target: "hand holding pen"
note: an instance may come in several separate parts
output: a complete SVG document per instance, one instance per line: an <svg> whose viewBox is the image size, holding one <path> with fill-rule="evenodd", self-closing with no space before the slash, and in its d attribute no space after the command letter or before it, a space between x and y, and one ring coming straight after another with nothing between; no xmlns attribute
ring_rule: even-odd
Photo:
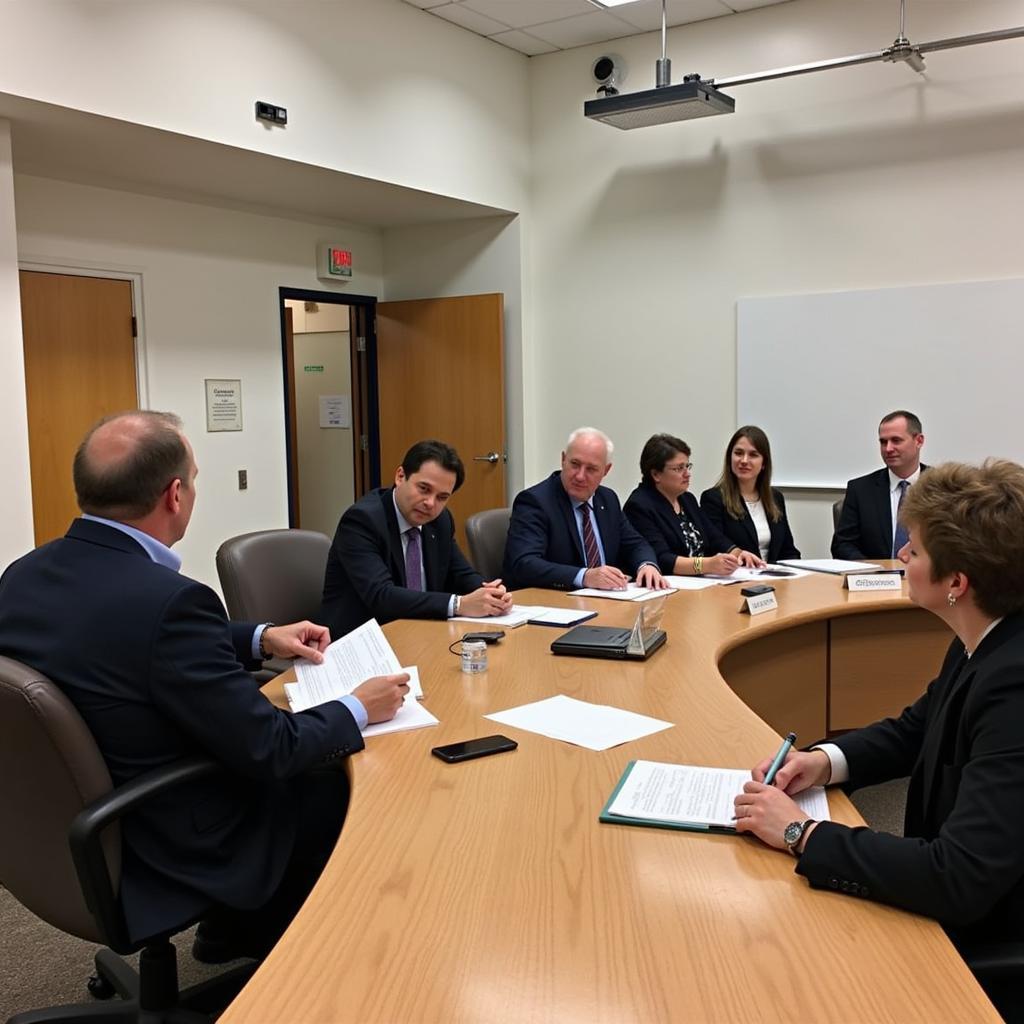
<svg viewBox="0 0 1024 1024"><path fill-rule="evenodd" d="M754 767L751 774L753 780L780 789L789 794L793 795L814 786L827 785L831 774L831 765L825 752L817 749L805 752L791 749L796 739L795 734L789 733L774 758L767 758Z"/></svg>

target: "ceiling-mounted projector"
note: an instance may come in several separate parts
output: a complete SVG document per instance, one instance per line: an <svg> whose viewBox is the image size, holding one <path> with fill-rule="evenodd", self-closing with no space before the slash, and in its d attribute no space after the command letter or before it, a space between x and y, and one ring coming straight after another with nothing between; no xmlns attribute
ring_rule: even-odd
<svg viewBox="0 0 1024 1024"><path fill-rule="evenodd" d="M586 117L626 130L734 112L735 100L718 90L711 84L700 81L698 76L687 76L683 83L675 86L670 85L628 94L612 95L586 101L583 108Z"/></svg>

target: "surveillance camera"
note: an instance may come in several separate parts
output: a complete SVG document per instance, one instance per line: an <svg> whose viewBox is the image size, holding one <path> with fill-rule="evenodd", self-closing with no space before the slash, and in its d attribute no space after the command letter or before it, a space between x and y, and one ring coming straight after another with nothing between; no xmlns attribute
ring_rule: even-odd
<svg viewBox="0 0 1024 1024"><path fill-rule="evenodd" d="M622 57L614 54L606 54L597 58L592 65L592 77L598 84L597 93L608 95L616 95L626 76L626 67Z"/></svg>

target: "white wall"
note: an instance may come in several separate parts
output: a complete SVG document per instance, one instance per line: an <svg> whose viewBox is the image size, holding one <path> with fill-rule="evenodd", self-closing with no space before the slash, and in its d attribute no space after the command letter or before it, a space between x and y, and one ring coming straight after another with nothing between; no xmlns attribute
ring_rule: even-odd
<svg viewBox="0 0 1024 1024"><path fill-rule="evenodd" d="M523 204L528 170L527 58L397 0L220 0L213 2L110 0L5 0L0 38L0 91L465 199L518 211ZM267 100L289 108L288 128L268 128L254 119L254 101Z"/></svg>
<svg viewBox="0 0 1024 1024"><path fill-rule="evenodd" d="M505 362L507 475L508 501L524 486L525 470L524 438L527 402L524 394L523 261L520 218L495 217L384 230L385 298L391 300L442 297L499 292L504 294L504 340Z"/></svg>
<svg viewBox="0 0 1024 1024"><path fill-rule="evenodd" d="M15 174L15 196L18 214L18 257L23 261L138 272L142 275L143 310L150 408L173 410L183 417L200 468L198 501L190 530L179 546L187 574L216 586L214 551L225 538L238 533L288 525L282 358L278 287L343 290L316 278L317 242L343 239L353 252L355 273L345 292L380 296L383 287L380 232L341 225L315 225ZM244 431L237 433L206 433L203 382L206 377L242 379ZM248 491L237 490L237 470L248 469ZM18 417L5 413L10 430Z"/></svg>
<svg viewBox="0 0 1024 1024"><path fill-rule="evenodd" d="M526 390L534 392L536 458L527 475L538 478L554 466L567 430L586 421L607 429L619 446L610 483L624 496L636 482L639 448L650 433L664 429L685 437L694 447L695 491L713 484L735 421L735 305L737 297L1020 276L1024 268L1024 202L1024 40L933 54L925 78L902 66L880 64L734 88L735 115L626 132L583 119L581 106L593 93L589 67L608 48L624 55L631 69L626 91L650 87L660 40L649 35L532 59L531 73L535 185L530 215L531 367ZM896 35L896 0L795 0L786 4L672 30L668 40L675 82L687 71L722 77L883 48ZM1024 24L1022 0L973 0L969 3L910 3L907 29L919 41ZM875 373L927 375L928 341L922 337L897 348L890 367L860 364L854 351L822 386L869 388ZM823 554L831 535L831 495L809 494L792 502L794 533L807 555ZM864 446L873 452L878 410L865 401ZM808 424L807 444L829 445L829 424ZM927 450L929 461L941 461L942 452Z"/></svg>
<svg viewBox="0 0 1024 1024"><path fill-rule="evenodd" d="M32 546L34 538L32 512L23 352L18 271L13 172L9 123L0 119L0 411L4 442L0 447L0 478L4 483L3 513L0 517L0 570Z"/></svg>

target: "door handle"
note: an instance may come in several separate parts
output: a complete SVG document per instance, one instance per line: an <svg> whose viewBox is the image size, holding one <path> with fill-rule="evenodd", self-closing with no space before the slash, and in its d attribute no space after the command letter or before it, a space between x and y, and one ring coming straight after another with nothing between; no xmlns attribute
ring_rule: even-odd
<svg viewBox="0 0 1024 1024"><path fill-rule="evenodd" d="M502 458L500 453L492 451L485 455L473 457L473 461L483 461L492 464L498 463Z"/></svg>

